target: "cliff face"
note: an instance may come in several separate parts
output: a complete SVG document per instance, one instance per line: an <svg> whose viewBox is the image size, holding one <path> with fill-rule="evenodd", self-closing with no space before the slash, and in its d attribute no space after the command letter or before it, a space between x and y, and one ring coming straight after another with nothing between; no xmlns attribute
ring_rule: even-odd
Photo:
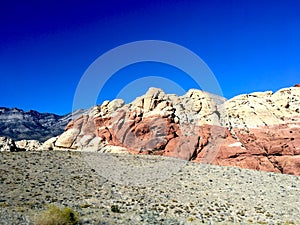
<svg viewBox="0 0 300 225"><path fill-rule="evenodd" d="M63 148L129 152L137 154L155 154L175 157L198 162L235 166L252 169L300 175L300 87L292 87L279 90L275 93L269 92L260 92L236 96L229 100L198 90L191 90L182 96L166 94L160 89L151 88L148 92L131 103L125 105L122 100L106 101L68 124L65 132L61 135L48 141L43 147L52 149Z"/></svg>

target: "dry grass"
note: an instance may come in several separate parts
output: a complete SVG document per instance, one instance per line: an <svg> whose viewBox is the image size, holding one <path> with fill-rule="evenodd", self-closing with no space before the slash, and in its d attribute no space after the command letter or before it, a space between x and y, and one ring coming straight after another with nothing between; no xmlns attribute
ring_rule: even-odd
<svg viewBox="0 0 300 225"><path fill-rule="evenodd" d="M74 225L79 224L79 219L77 213L68 207L60 208L54 205L50 205L46 211L41 212L41 214L36 217L36 224L39 225Z"/></svg>

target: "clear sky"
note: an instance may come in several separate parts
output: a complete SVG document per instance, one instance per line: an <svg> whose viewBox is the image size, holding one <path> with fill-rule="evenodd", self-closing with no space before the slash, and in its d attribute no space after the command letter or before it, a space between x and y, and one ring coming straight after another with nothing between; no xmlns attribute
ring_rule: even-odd
<svg viewBox="0 0 300 225"><path fill-rule="evenodd" d="M300 3L296 0L251 0L203 0L111 0L107 1L97 0L82 1L56 0L32 1L11 0L0 2L0 106L20 108L26 110L32 109L44 112L63 114L71 112L74 93L81 77L92 62L107 51L125 43L142 40L162 40L176 43L189 49L201 57L211 69L218 81L226 98L230 98L238 94L267 90L275 91L283 87L292 86L300 81ZM126 67L114 75L106 84L99 97L99 103L105 99L114 99L122 89L134 79L145 76L173 77L182 77L174 80L185 90L196 87L194 83L186 78L180 70L157 63L142 63ZM123 96L128 102L145 90L146 86Z"/></svg>

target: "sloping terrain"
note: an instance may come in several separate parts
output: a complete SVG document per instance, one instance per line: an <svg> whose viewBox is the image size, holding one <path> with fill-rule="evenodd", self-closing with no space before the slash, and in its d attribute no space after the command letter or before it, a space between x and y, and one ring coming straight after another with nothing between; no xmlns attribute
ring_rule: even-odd
<svg viewBox="0 0 300 225"><path fill-rule="evenodd" d="M300 180L298 176L288 175L236 168L200 164L167 157L143 155L117 154L105 154L94 152L44 151L34 152L28 151L26 152L0 152L0 172L1 176L0 189L0 224L12 225L19 224L32 224L40 214L41 210L47 209L48 205L67 206L80 213L81 224L106 225L113 225L117 224L128 225L153 225L162 224L160 225L237 224L300 224ZM160 173L154 172L156 168Z"/></svg>

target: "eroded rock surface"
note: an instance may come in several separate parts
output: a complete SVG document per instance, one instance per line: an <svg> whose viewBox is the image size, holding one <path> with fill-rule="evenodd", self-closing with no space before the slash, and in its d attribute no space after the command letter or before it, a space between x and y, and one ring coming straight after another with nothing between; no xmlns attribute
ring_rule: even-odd
<svg viewBox="0 0 300 225"><path fill-rule="evenodd" d="M36 150L40 148L41 144L39 141L35 140L22 140L20 141L16 141L15 143L17 147L17 148L31 151L34 150Z"/></svg>
<svg viewBox="0 0 300 225"><path fill-rule="evenodd" d="M150 88L146 94L137 98L131 104L124 104L123 100L106 101L92 109L67 125L66 131L51 142L51 149L61 148L70 149L88 149L96 151L111 146L118 146L119 150L139 154L153 154L176 157L187 160L221 165L236 166L252 169L300 175L300 87L285 88L273 93L269 91L240 95L226 101L224 98L198 90L192 89L182 96L166 94L160 89Z"/></svg>
<svg viewBox="0 0 300 225"><path fill-rule="evenodd" d="M12 152L21 151L25 151L38 150L39 147L40 149L41 144L39 141L35 140L27 140L15 141L12 139L8 137L0 137L0 151L7 151Z"/></svg>
<svg viewBox="0 0 300 225"><path fill-rule="evenodd" d="M6 137L0 137L0 151L17 151L17 148L14 141L10 138Z"/></svg>

